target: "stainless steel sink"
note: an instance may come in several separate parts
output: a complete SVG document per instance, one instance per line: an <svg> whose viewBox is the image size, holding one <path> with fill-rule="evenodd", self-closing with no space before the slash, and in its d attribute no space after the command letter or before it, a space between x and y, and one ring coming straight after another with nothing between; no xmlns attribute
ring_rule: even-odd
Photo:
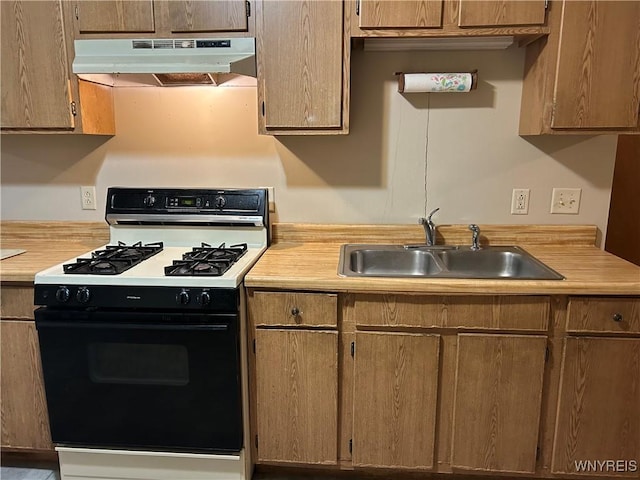
<svg viewBox="0 0 640 480"><path fill-rule="evenodd" d="M338 275L349 277L399 277L452 278L562 280L564 277L550 268L522 249L514 246L496 247L486 247L476 251L472 250L467 246L417 246L407 247L400 245L367 245L350 244L342 246Z"/></svg>

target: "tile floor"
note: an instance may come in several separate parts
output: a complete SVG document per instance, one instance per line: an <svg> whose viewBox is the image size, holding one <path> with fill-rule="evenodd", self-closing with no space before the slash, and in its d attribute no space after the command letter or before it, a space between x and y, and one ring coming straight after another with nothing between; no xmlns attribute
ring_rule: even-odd
<svg viewBox="0 0 640 480"><path fill-rule="evenodd" d="M31 468L19 466L2 466L0 469L0 479L5 480L59 480L59 474L57 469L45 468Z"/></svg>

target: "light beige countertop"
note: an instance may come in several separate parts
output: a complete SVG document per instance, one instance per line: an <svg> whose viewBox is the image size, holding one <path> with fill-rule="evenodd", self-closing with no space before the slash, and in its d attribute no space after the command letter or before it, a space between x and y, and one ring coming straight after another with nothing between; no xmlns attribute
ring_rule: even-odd
<svg viewBox="0 0 640 480"><path fill-rule="evenodd" d="M341 244L346 243L409 243L424 242L421 228L416 230L414 226L384 228L374 227L374 234L367 234L366 229L359 227L350 232L347 227L340 227L339 231L324 231L319 225L309 227L280 224L274 230L274 243L245 277L245 287L255 288L341 292L376 292L454 294L565 294L640 295L640 267L601 250L593 245L595 241L595 227L531 226L480 226L483 232L482 243L494 245L518 245L564 276L566 280L513 280L409 278L340 277L337 273ZM467 227L451 226L439 230L439 243L456 244L469 244Z"/></svg>

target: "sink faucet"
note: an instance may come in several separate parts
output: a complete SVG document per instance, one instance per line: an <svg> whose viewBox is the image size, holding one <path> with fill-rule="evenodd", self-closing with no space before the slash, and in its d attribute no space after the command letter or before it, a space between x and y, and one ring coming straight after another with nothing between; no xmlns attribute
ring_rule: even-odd
<svg viewBox="0 0 640 480"><path fill-rule="evenodd" d="M480 228L475 224L470 224L468 227L469 229L472 233L472 244L470 248L474 251L480 250L481 248L479 244L479 240Z"/></svg>
<svg viewBox="0 0 640 480"><path fill-rule="evenodd" d="M425 231L426 241L427 246L434 246L436 242L436 226L432 220L432 216L440 209L438 208L432 210L426 218L421 217L418 222L423 225Z"/></svg>

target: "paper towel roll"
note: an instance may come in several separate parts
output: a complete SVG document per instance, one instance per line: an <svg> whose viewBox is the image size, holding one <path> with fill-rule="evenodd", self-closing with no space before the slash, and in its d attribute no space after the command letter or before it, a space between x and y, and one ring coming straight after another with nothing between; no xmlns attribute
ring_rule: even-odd
<svg viewBox="0 0 640 480"><path fill-rule="evenodd" d="M435 92L464 93L476 88L477 84L477 73L473 72L465 73L399 73L399 86L398 91L402 93L427 92Z"/></svg>

